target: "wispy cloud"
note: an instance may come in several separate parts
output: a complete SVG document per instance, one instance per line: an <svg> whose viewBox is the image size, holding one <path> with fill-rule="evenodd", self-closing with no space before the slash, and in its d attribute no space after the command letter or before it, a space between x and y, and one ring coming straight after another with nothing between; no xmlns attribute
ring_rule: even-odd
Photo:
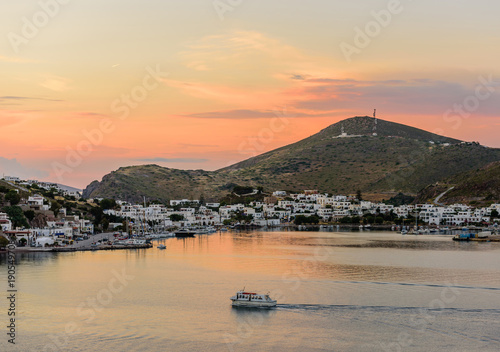
<svg viewBox="0 0 500 352"><path fill-rule="evenodd" d="M459 83L440 80L423 79L407 80L392 80L370 81L347 79L315 78L306 80L301 92L294 91L294 95L308 97L308 99L296 102L295 108L317 111L332 111L343 109L361 108L368 111L375 107L383 107L386 111L408 115L416 111L420 113L441 115L449 106L462 101L466 97L474 93L475 87L468 87ZM481 104L481 114L497 116L500 108L500 99L491 99Z"/></svg>
<svg viewBox="0 0 500 352"><path fill-rule="evenodd" d="M277 116L276 112L266 107L278 106L282 104L287 106L287 117L306 118L312 118L342 116L346 117L355 114L370 113L373 108L378 108L388 114L410 116L416 113L439 117L453 104L461 102L464 98L473 94L475 87L451 81L427 79L389 80L367 80L345 79L295 75L287 77L297 83L293 87L283 88L279 93L272 95L275 101L263 97L257 105L251 101L241 92L236 93L225 87L220 87L220 97L228 97L235 98L239 105L252 108L222 110L180 115L180 117L185 117L205 119L221 119L242 120L271 118ZM479 113L485 116L497 116L500 109L500 99L494 98L482 102ZM216 90L210 93L216 95ZM210 91L207 85L206 90Z"/></svg>
<svg viewBox="0 0 500 352"><path fill-rule="evenodd" d="M180 54L187 67L201 71L241 68L247 69L257 62L266 63L267 66L276 60L283 66L288 64L292 61L300 60L304 57L299 50L292 46L283 43L276 39L267 36L263 33L255 31L245 31L239 30L231 33L219 35L209 35L187 45L187 49Z"/></svg>
<svg viewBox="0 0 500 352"><path fill-rule="evenodd" d="M71 89L69 86L70 80L66 78L57 76L49 75L48 77L47 75L39 85L43 87L53 91L60 92L67 91Z"/></svg>
<svg viewBox="0 0 500 352"><path fill-rule="evenodd" d="M108 117L109 115L104 114L96 112L88 112L82 111L84 112L77 112L73 114L76 115L76 116L84 118L97 118Z"/></svg>
<svg viewBox="0 0 500 352"><path fill-rule="evenodd" d="M8 103L17 105L22 101L33 101L33 100L37 101L41 101L60 102L64 100L34 97L20 96L0 96L0 104L4 104L5 105L10 104Z"/></svg>
<svg viewBox="0 0 500 352"><path fill-rule="evenodd" d="M302 75L298 74L295 74L291 76L291 79L294 80L303 80L306 78Z"/></svg>

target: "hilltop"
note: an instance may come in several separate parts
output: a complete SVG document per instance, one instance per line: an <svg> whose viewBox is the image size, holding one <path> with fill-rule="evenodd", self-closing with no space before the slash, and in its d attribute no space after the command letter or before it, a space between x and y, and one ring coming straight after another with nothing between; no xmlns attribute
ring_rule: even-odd
<svg viewBox="0 0 500 352"><path fill-rule="evenodd" d="M157 165L143 165L139 166L122 167L104 176L101 182L94 181L83 191L83 198L96 197L103 197L141 202L143 198L163 200L170 199L189 198L193 199L198 198L205 193L208 195L212 192L217 192L217 186L222 186L222 178L215 172L200 170L181 170L161 167Z"/></svg>
<svg viewBox="0 0 500 352"><path fill-rule="evenodd" d="M400 192L415 194L426 186L471 170L475 170L495 161L500 161L500 149L487 148L475 143L467 143L409 126L364 116L347 119L334 124L307 138L297 142L246 160L216 171L190 170L180 170L151 165L125 167L104 176L101 182L93 181L84 192L84 197L111 197L138 202L145 196L150 199L163 200L181 198L194 198L217 199L228 193L235 185L261 187L268 191L283 189L293 191L316 189L323 192L350 194L358 190L373 194L396 194Z"/></svg>

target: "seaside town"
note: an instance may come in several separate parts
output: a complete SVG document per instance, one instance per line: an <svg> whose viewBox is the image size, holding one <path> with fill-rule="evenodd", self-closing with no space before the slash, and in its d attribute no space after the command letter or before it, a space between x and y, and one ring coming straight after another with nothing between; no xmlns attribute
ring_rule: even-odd
<svg viewBox="0 0 500 352"><path fill-rule="evenodd" d="M5 196L4 203L17 203L6 207L12 215L0 211L0 235L20 247L33 248L73 247L78 242L88 240L98 233L114 233L113 244L108 238L107 245L116 244L118 239L123 244L144 244L144 242L130 242L130 238L156 238L176 235L173 231L190 229L194 233L200 234L237 228L281 228L292 227L296 230L308 229L312 226L334 226L357 230L386 229L407 234L420 234L443 233L468 227L489 231L490 236L497 234L500 220L500 202L487 207L477 208L462 204L443 205L431 204L408 204L396 206L391 204L371 202L362 199L361 193L349 196L324 194L314 190L306 190L300 193L291 193L284 191L277 191L263 195L262 190L249 188L250 194L233 194L243 200L234 204L222 202L207 202L191 199L170 200L167 205L158 202L134 204L119 200L103 199L82 199L79 191L64 188L54 183L40 182L36 180L22 180L17 177L4 176L2 181L13 186ZM56 199L73 201L77 204L87 204L91 209L102 209L102 214L92 211L84 215L61 206L56 207L43 193L51 192ZM18 209L28 218L41 215L44 220L40 226L15 226L13 209ZM262 194L262 201L248 201L249 197ZM18 195L21 190L33 194L24 198ZM16 201L7 195L18 194Z"/></svg>

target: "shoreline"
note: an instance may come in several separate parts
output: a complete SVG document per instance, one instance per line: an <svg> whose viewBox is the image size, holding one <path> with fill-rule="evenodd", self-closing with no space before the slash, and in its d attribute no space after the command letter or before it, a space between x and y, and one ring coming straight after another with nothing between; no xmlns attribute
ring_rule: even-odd
<svg viewBox="0 0 500 352"><path fill-rule="evenodd" d="M9 249L10 252L25 253L37 252L52 253L74 252L85 251L115 250L138 249L146 249L154 247L152 244L142 244L140 245L112 245L108 246L88 247L81 247L77 248L71 247L42 248L30 247L29 248L23 247L17 247L14 249ZM5 253L8 251L1 249L0 253Z"/></svg>
<svg viewBox="0 0 500 352"><path fill-rule="evenodd" d="M350 232L371 232L385 231L399 233L398 225L380 224L375 224L365 227L360 228L361 224L310 224L306 225L284 224L279 226L261 227L257 227L253 225L241 225L236 227L231 231L258 231L271 232L276 231L305 232L314 231L320 232L326 230L326 232L333 232L330 230L350 230ZM20 253L30 253L34 252L43 253L57 253L87 251L114 250L141 249L146 249L154 247L150 242L145 244L127 245L110 245L92 246L70 247L52 247L48 248L38 247L17 247L14 249L0 249L0 253L6 253L9 251ZM463 231L463 227L449 227L443 232L419 234L417 235L426 235L433 236L437 235L452 236L454 231ZM470 238L469 241L484 242L500 242L500 237L493 235L493 238ZM471 226L468 230L476 231L487 230L486 228ZM101 237L107 233L100 233ZM411 236L417 234L405 234Z"/></svg>

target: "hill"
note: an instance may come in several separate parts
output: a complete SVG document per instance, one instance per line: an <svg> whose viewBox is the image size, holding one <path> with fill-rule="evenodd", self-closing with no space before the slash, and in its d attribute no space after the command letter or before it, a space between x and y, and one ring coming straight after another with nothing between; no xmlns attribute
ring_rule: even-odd
<svg viewBox="0 0 500 352"><path fill-rule="evenodd" d="M364 116L340 121L305 139L216 171L170 169L152 165L125 167L106 175L101 182L94 181L84 192L84 197L114 197L137 202L144 196L153 199L195 198L216 199L224 195L235 185L262 187L267 191L283 189L294 191L316 189L322 192L350 194L359 190L376 195L382 193L396 194L400 192L414 194L428 185L466 171L478 169L489 163L500 160L500 150L482 147L476 143L466 143L409 126Z"/></svg>
<svg viewBox="0 0 500 352"><path fill-rule="evenodd" d="M482 168L460 174L424 188L418 195L416 202L422 202L431 201L444 192L446 192L438 202L445 204L462 203L474 205L487 205L500 200L500 162L494 162Z"/></svg>
<svg viewBox="0 0 500 352"><path fill-rule="evenodd" d="M137 202L142 201L143 197L150 199L164 200L173 199L185 199L183 198L195 199L205 194L209 195L213 192L220 196L221 192L216 189L222 187L224 183L216 172L212 172L201 170L182 170L166 168L155 165L143 165L137 166L123 167L104 176L101 182L94 181L83 191L83 198L97 197L101 197L118 199Z"/></svg>

